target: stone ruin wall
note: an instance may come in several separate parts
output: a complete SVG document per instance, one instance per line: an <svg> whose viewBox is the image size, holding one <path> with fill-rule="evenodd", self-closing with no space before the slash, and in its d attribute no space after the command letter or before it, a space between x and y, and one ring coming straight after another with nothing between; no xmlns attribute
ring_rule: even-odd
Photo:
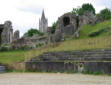
<svg viewBox="0 0 111 85"><path fill-rule="evenodd" d="M12 22L10 21L5 21L3 25L2 23L0 26L0 46L3 44L8 44L13 42L14 41L14 37L17 36L17 40L19 37L19 32L15 33L17 34L15 35L14 35L12 26Z"/></svg>
<svg viewBox="0 0 111 85"><path fill-rule="evenodd" d="M91 12L87 11L81 16L78 16L74 14L70 13L67 13L58 18L58 24L55 32L54 39L56 42L60 41L64 38L66 38L71 35L73 35L75 37L79 37L78 29L84 24L89 24L94 25L96 20L95 17Z"/></svg>
<svg viewBox="0 0 111 85"><path fill-rule="evenodd" d="M26 62L26 70L32 71L33 73L33 71L46 72L84 72L95 73L97 72L107 74L111 74L111 50L109 49L104 49L102 50L98 50L82 51L73 51L57 52L52 52L44 53L38 56L33 58L29 61Z"/></svg>
<svg viewBox="0 0 111 85"><path fill-rule="evenodd" d="M19 39L20 38L20 34L19 30L16 30L14 33L14 38L13 39L14 41Z"/></svg>

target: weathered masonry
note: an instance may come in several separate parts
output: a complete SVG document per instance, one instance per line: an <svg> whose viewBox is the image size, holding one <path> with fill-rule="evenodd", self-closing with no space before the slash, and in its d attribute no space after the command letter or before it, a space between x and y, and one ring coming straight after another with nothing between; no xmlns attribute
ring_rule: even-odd
<svg viewBox="0 0 111 85"><path fill-rule="evenodd" d="M90 51L73 51L61 52L57 52L45 53L41 55L31 59L30 61L26 62L26 70L34 71L38 71L47 72L47 71L54 72L83 72L87 71L91 73L96 72L104 73L107 74L111 74L111 50L92 50Z"/></svg>
<svg viewBox="0 0 111 85"><path fill-rule="evenodd" d="M1 44L5 44L10 43L13 41L13 35L12 22L10 21L6 21L4 24L0 24L0 47L1 45Z"/></svg>
<svg viewBox="0 0 111 85"><path fill-rule="evenodd" d="M75 15L71 13L67 13L62 16L58 18L58 23L55 33L55 37L54 35L56 43L57 42L62 40L60 39L66 38L64 37L69 37L70 35L74 35L74 34L77 30L77 24L76 15Z"/></svg>

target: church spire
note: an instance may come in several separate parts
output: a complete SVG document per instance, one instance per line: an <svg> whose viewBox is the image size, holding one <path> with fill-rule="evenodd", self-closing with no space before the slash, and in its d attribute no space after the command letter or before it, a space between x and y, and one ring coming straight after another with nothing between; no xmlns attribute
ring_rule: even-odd
<svg viewBox="0 0 111 85"><path fill-rule="evenodd" d="M39 28L40 32L47 32L48 25L48 21L45 17L45 14L43 9L41 19L39 21Z"/></svg>
<svg viewBox="0 0 111 85"><path fill-rule="evenodd" d="M42 18L46 19L45 18L45 15L44 10L43 8L42 14Z"/></svg>

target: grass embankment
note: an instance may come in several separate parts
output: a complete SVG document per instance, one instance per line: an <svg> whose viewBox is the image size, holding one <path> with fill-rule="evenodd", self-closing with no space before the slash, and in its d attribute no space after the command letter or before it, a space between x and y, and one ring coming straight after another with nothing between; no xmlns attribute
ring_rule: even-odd
<svg viewBox="0 0 111 85"><path fill-rule="evenodd" d="M80 33L80 37L77 39L71 38L66 40L66 41L59 43L57 43L45 46L41 48L35 49L32 50L28 52L24 51L18 51L4 52L0 52L0 62L3 63L18 62L22 62L28 60L33 57L37 56L45 52L63 51L81 50L87 50L96 49L100 49L111 48L111 19L110 21L106 21L95 25L94 26L88 25L83 26L80 30L79 33Z"/></svg>
<svg viewBox="0 0 111 85"><path fill-rule="evenodd" d="M91 37L98 37L102 36L100 37L109 36L111 35L111 20L107 20L109 21L105 21L98 24L93 25L95 26L90 25L86 25L82 26L82 27L79 31L80 36L79 39L82 39L87 38L92 34L94 35Z"/></svg>

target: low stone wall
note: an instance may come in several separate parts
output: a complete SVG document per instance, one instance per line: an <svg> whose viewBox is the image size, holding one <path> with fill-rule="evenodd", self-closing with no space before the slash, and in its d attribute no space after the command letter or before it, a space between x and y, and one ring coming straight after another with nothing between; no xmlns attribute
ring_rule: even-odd
<svg viewBox="0 0 111 85"><path fill-rule="evenodd" d="M62 72L75 71L77 70L77 65L75 65L72 63L58 62L27 62L26 65L27 70L34 71L36 71L49 72L47 71L52 72Z"/></svg>
<svg viewBox="0 0 111 85"><path fill-rule="evenodd" d="M107 74L111 74L111 50L94 50L90 51L78 51L62 52L57 52L45 53L41 55L31 59L30 61L26 62L26 70L34 71L49 72L85 72L87 71L91 73L96 72L104 73Z"/></svg>
<svg viewBox="0 0 111 85"><path fill-rule="evenodd" d="M86 72L87 71L91 73L97 72L107 74L111 74L111 62L83 62L80 64L79 65L80 62L76 63L78 64L74 63L76 64L69 62L70 63L60 62L27 62L26 65L27 70L31 71L34 72L32 71L45 72Z"/></svg>
<svg viewBox="0 0 111 85"><path fill-rule="evenodd" d="M89 73L98 72L105 74L111 74L111 62L85 62L84 64L84 68L85 70L91 72Z"/></svg>

